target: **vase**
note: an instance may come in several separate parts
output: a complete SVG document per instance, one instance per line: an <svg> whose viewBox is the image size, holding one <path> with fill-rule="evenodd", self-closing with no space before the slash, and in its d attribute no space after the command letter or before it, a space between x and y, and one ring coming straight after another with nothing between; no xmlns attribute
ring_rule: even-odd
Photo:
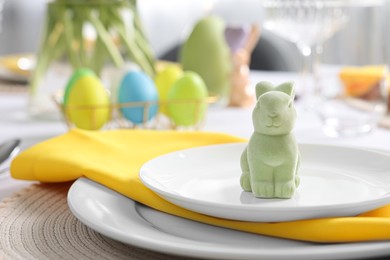
<svg viewBox="0 0 390 260"><path fill-rule="evenodd" d="M47 4L45 26L41 43L37 56L37 62L29 86L29 114L34 117L43 118L59 118L60 112L53 100L54 96L61 95L71 75L76 69L87 68L93 70L102 81L106 88L110 89L110 80L115 71L124 67L128 62L135 63L139 68L152 77L155 72L154 57L143 30L141 22L137 12L137 0L56 0Z"/></svg>

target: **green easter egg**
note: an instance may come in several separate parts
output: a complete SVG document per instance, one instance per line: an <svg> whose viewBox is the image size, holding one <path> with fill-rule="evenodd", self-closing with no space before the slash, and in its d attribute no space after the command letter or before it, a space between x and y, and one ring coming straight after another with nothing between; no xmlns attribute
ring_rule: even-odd
<svg viewBox="0 0 390 260"><path fill-rule="evenodd" d="M200 122L204 118L207 107L206 101L208 94L207 88L203 80L197 73L193 72L184 72L182 76L174 83L170 90L168 94L168 106L167 104L168 115L175 124L179 126L192 126Z"/></svg>
<svg viewBox="0 0 390 260"><path fill-rule="evenodd" d="M108 93L99 79L93 74L88 73L77 78L77 80L71 85L65 104L65 112L68 118L73 124L79 128L89 130L97 130L103 127L110 117L110 110Z"/></svg>
<svg viewBox="0 0 390 260"><path fill-rule="evenodd" d="M95 74L91 69L85 68L81 68L74 71L65 88L65 90L63 98L63 102L64 104L67 103L67 99L68 99L71 88L73 87L75 82L81 77L87 75L95 75Z"/></svg>
<svg viewBox="0 0 390 260"><path fill-rule="evenodd" d="M156 85L161 105L159 107L159 112L164 113L162 114L167 114L167 110L166 105L167 100L169 91L172 86L176 81L182 74L183 72L181 68L179 66L175 65L167 65L164 69L157 73L154 80Z"/></svg>

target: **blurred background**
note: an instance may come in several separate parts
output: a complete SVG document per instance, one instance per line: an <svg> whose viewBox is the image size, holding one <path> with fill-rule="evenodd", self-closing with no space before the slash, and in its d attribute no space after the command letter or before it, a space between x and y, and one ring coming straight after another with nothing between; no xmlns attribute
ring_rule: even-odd
<svg viewBox="0 0 390 260"><path fill-rule="evenodd" d="M184 1L178 0L140 0L138 4L141 17L151 45L157 57L162 57L170 52L174 48L182 43L190 32L194 24L202 17L209 13L213 13L223 17L228 24L253 23L261 23L264 13L259 0L242 0L238 1L232 0L188 0ZM43 27L46 4L50 0L4 0L2 30L0 40L0 55L17 53L36 52ZM262 36L264 42L258 42L265 48L269 48L283 55L275 55L279 59L283 58L279 56L288 55L285 59L286 64L280 63L278 67L273 68L271 64L269 69L293 70L297 68L300 57L295 48L294 44L263 31ZM389 25L389 20L378 21L383 16L376 16L374 12L360 10L360 13L355 13L355 31L364 26L370 26L370 23ZM358 44L360 49L364 50L364 43L370 40L365 34L359 39L350 39L346 33L334 36L333 47L330 51L336 56L340 55L334 46L337 42L342 40L351 42L351 46ZM385 5L390 15L390 4ZM385 37L390 40L390 33Z"/></svg>
<svg viewBox="0 0 390 260"><path fill-rule="evenodd" d="M207 96L219 101L208 102L230 107L249 107L253 105L255 83L267 79L263 75L287 79L295 83L298 100L318 115L324 122L351 122L351 113L335 120L344 109L335 109L334 100L353 99L355 107L369 111L365 121L375 122L384 111L390 114L390 80L388 76L390 56L390 35L387 31L390 26L390 0L184 0L128 0L137 10L130 13L135 19L123 19L123 25L138 31L130 37L110 33L115 20L111 15L100 15L100 22L108 24L106 33L113 44L101 50L102 35L91 37L85 29L95 17L91 15L81 27L77 27L77 14L80 10L80 0L71 1L59 0L0 0L2 12L0 39L0 79L7 83L22 83L24 90L30 85L28 109L32 115L59 112L53 101L53 95L67 89L74 68L80 68L80 64L92 69L101 77L104 87L111 91L114 103L121 85L116 77L124 76L130 70L123 65L130 60L142 68L155 83L161 103L166 103L168 90L179 77L174 69L164 74L171 63L160 60L173 61L181 69L198 73L207 87ZM81 29L82 38L78 40L70 37L58 38L73 30L73 26ZM67 14L52 12L50 8L59 4L61 10L65 2L73 10ZM54 20L59 17L50 33L44 34L46 16ZM208 21L202 33L197 32L198 25L212 17L218 17L218 21ZM55 58L53 53L49 55L38 51L55 49L46 46L56 46L59 55ZM68 52L73 52L81 63L75 65ZM41 41L48 44L52 35L59 41L41 46ZM133 23L139 19L143 27L140 31ZM150 72L147 65L152 60L155 71ZM93 15L99 13L85 0ZM376 113L378 104L388 106ZM259 34L251 34L253 27L259 28ZM111 64L124 71L110 70ZM357 112L356 120L360 122L363 116ZM105 4L114 5L118 2L108 0ZM63 29L58 37L57 25ZM123 59L123 64L117 61L120 54ZM135 39L135 35L142 36L142 41ZM253 46L249 47L247 43L254 39ZM109 73L101 73L103 66ZM146 58L141 63L137 56ZM131 57L132 48L138 48ZM7 90L14 90L13 86L7 86ZM219 21L223 21L223 26L219 28ZM330 110L325 108L329 100ZM229 38L228 33L237 34ZM242 44L239 49L233 46ZM107 10L105 6L98 10ZM108 55L102 58L99 54Z"/></svg>
<svg viewBox="0 0 390 260"><path fill-rule="evenodd" d="M261 23L263 15L260 0L243 0L239 1L231 0L208 1L192 0L183 1L179 0L142 0L138 2L138 7L145 30L156 57L170 59L175 58L177 48L186 38L197 21L205 15L212 13L223 17L227 24ZM0 40L0 55L35 52L37 51L43 27L47 0L5 0L4 6L2 30ZM269 70L298 70L300 65L300 56L294 44L278 37L268 32L261 32L261 39L253 52L257 58L252 60L252 67L256 69Z"/></svg>
<svg viewBox="0 0 390 260"><path fill-rule="evenodd" d="M197 21L202 17L211 13L222 17L230 25L250 23L261 23L264 17L264 11L259 0L243 0L239 1L231 0L188 0L184 1L178 0L138 0L138 7L145 30L156 57L168 59L175 59L177 49L186 38ZM38 49L40 36L42 32L46 5L49 0L5 0L4 7L2 29L0 40L0 55L34 52ZM251 68L263 70L271 70L292 71L299 70L302 60L294 44L290 42L263 30L261 34L261 38L253 52ZM352 32L355 36L357 31L337 34L327 43L326 53L325 57L333 62L341 56L354 56L347 53L340 53L336 45L341 41L349 41L351 45L351 52L359 51L359 59L365 59L364 53L368 53L366 46L371 39L362 33L360 38L350 38ZM354 13L354 17L350 22L354 22L353 31L365 26L372 28L372 24L386 26L390 25L388 17L377 16L373 10L362 9ZM390 60L390 44L386 51L387 60ZM386 4L384 8L390 13L390 4ZM390 39L390 35L386 34L386 43ZM378 33L373 30L372 34Z"/></svg>

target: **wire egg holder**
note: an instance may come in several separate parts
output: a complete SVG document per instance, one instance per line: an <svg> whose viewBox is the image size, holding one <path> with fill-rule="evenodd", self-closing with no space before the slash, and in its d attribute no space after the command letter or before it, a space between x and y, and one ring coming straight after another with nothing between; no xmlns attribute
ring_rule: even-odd
<svg viewBox="0 0 390 260"><path fill-rule="evenodd" d="M53 99L60 111L68 129L78 128L70 117L70 111L76 111L79 113L85 113L90 115L88 118L91 129L99 130L120 129L139 129L162 130L199 130L203 127L207 111L207 105L214 103L219 99L216 97L208 97L204 99L185 99L166 101L157 101L117 103L110 103L106 105L66 105L62 103L62 95L53 95ZM192 114L194 124L189 126L183 126L176 124L172 118L167 115L160 112L160 107L164 106L166 107L171 104L180 105L180 104L185 105L188 107L193 105ZM128 108L140 108L142 115L142 123L135 123L125 117L121 111L122 110ZM108 108L109 114L109 118L105 124L100 128L98 125L96 117L99 110ZM152 106L158 105L158 110L155 116L149 119L149 114ZM205 111L202 111L202 104L206 106Z"/></svg>

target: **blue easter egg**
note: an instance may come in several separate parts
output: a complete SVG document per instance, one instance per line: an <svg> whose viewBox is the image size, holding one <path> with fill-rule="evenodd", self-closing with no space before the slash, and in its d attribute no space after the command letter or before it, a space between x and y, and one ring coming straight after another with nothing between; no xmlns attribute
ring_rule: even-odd
<svg viewBox="0 0 390 260"><path fill-rule="evenodd" d="M158 109L158 93L155 85L152 79L143 72L141 71L128 71L125 75L121 81L118 90L118 101L121 105L120 111L125 118L129 120L135 124L139 124L143 123L145 119L149 120L156 116ZM134 102L141 102L136 107ZM150 102L148 106L144 106L146 102Z"/></svg>

